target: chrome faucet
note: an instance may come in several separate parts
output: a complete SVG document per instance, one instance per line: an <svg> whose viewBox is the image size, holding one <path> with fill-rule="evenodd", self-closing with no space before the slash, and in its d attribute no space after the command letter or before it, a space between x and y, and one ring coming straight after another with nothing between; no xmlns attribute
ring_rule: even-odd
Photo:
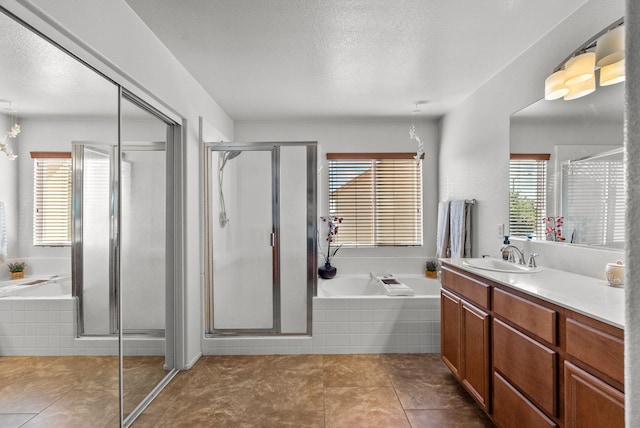
<svg viewBox="0 0 640 428"><path fill-rule="evenodd" d="M520 265L525 265L525 258L524 254L521 250L514 246L510 244L505 246L501 249L501 251L508 250L509 254L508 261L511 262L516 263L513 253L514 249L517 252L518 256L518 261L517 263Z"/></svg>
<svg viewBox="0 0 640 428"><path fill-rule="evenodd" d="M532 268L536 268L537 266L537 262L536 264L535 258L538 257L539 254L535 253L531 253L529 256L529 261L528 259L527 267Z"/></svg>

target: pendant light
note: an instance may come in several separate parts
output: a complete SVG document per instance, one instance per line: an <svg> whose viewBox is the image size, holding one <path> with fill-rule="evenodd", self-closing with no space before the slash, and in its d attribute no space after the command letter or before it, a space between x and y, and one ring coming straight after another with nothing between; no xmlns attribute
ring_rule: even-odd
<svg viewBox="0 0 640 428"><path fill-rule="evenodd" d="M622 82L626 80L625 71L625 60L623 59L619 61L605 66L600 68L600 77L599 82L600 86L607 86Z"/></svg>
<svg viewBox="0 0 640 428"><path fill-rule="evenodd" d="M574 85L569 87L569 92L564 96L564 100L574 100L580 98L589 94L596 90L596 80L594 75L588 80L586 80Z"/></svg>
<svg viewBox="0 0 640 428"><path fill-rule="evenodd" d="M625 34L623 26L618 26L600 37L597 42L596 49L596 65L599 67L610 65L618 62L624 59L625 41Z"/></svg>
<svg viewBox="0 0 640 428"><path fill-rule="evenodd" d="M595 62L596 54L593 52L585 52L568 60L565 65L565 85L570 87L583 82L588 81L595 76Z"/></svg>
<svg viewBox="0 0 640 428"><path fill-rule="evenodd" d="M560 98L564 96L569 92L569 88L565 84L565 70L560 70L551 74L545 81L545 100L554 100Z"/></svg>

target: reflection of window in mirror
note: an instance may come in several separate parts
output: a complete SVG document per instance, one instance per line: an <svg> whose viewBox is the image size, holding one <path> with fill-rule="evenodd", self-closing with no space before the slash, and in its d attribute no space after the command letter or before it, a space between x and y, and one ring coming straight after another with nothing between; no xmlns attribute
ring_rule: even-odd
<svg viewBox="0 0 640 428"><path fill-rule="evenodd" d="M328 153L329 173L329 216L344 218L334 243L351 246L421 246L423 242L422 185L422 162L416 162L414 153Z"/></svg>
<svg viewBox="0 0 640 428"><path fill-rule="evenodd" d="M72 161L70 152L31 152L31 156L34 160L34 199L33 246L71 246L71 227Z"/></svg>
<svg viewBox="0 0 640 428"><path fill-rule="evenodd" d="M550 154L520 154L512 153L510 157L509 197L509 236L538 239L545 239L545 224L543 220L546 216L547 184L547 164L550 158Z"/></svg>

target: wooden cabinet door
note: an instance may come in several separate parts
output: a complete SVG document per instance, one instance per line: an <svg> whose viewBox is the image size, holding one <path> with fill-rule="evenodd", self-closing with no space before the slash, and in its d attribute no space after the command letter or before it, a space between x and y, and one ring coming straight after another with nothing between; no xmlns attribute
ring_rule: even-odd
<svg viewBox="0 0 640 428"><path fill-rule="evenodd" d="M463 301L462 304L462 344L461 371L460 375L464 386L474 397L483 408L488 412L489 410L490 388L490 373L489 346L490 319L489 315L474 306Z"/></svg>
<svg viewBox="0 0 640 428"><path fill-rule="evenodd" d="M611 428L624 427L624 394L616 389L569 362L565 361L565 372L564 376L565 382L565 427L570 428L593 428L604 427Z"/></svg>
<svg viewBox="0 0 640 428"><path fill-rule="evenodd" d="M460 310L461 306L461 302L459 298L452 294L442 290L441 293L441 359L459 379L460 360L461 354L460 350L461 344L460 340L461 336Z"/></svg>

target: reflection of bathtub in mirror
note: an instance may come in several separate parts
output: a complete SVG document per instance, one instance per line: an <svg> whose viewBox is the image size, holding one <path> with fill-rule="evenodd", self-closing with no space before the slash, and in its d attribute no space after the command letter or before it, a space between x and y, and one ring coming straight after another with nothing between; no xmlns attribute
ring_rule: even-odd
<svg viewBox="0 0 640 428"><path fill-rule="evenodd" d="M17 297L18 298L49 298L56 299L71 298L71 276L64 276L55 275L53 276L27 276L21 280L6 281L0 282L0 298L4 299Z"/></svg>

